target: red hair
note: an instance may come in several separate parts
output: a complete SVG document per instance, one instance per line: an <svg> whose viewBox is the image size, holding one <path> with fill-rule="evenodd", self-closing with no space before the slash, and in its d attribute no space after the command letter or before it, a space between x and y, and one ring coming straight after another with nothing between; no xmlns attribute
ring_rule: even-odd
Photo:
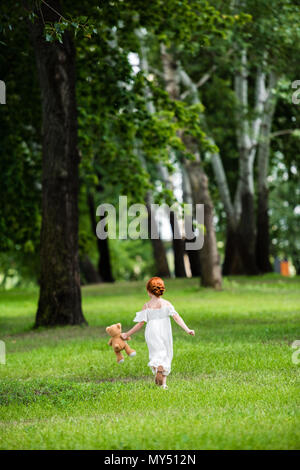
<svg viewBox="0 0 300 470"><path fill-rule="evenodd" d="M162 296L165 290L165 288L164 281L159 277L152 277L147 283L146 287L148 291L149 292L157 297L158 297Z"/></svg>

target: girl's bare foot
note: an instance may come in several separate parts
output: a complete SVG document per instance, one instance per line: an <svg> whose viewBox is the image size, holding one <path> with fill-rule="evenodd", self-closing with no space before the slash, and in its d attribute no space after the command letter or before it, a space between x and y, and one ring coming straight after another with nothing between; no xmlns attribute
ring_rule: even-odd
<svg viewBox="0 0 300 470"><path fill-rule="evenodd" d="M158 366L155 379L155 383L160 386L163 385L163 366Z"/></svg>

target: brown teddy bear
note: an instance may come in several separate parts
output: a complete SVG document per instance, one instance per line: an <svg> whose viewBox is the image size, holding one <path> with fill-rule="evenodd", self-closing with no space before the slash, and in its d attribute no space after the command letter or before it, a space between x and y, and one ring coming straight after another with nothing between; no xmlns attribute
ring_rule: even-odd
<svg viewBox="0 0 300 470"><path fill-rule="evenodd" d="M114 351L116 355L117 361L118 363L122 363L124 362L124 358L122 354L121 355L121 351L125 349L125 351L129 357L132 357L136 355L136 351L130 348L130 347L121 337L121 323L119 323L110 326L106 328L106 331L111 337L108 343L111 347L112 346ZM128 341L132 338L128 337Z"/></svg>

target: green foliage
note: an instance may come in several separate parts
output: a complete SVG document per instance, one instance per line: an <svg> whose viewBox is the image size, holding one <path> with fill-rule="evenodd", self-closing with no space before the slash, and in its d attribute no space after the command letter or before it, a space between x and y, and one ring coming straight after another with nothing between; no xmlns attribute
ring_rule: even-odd
<svg viewBox="0 0 300 470"><path fill-rule="evenodd" d="M282 73L286 73L290 69L294 67L297 62L297 54L295 50L299 48L300 38L300 33L298 25L295 20L300 14L300 7L299 3L289 0L277 0L270 2L267 0L247 0L244 4L243 11L252 15L253 21L245 24L242 35L234 38L238 41L239 47L246 47L252 55L251 64L261 64L267 55L267 64Z"/></svg>
<svg viewBox="0 0 300 470"><path fill-rule="evenodd" d="M126 194L130 202L143 202L147 191L152 189L156 202L174 202L174 194L162 184L156 163L164 164L170 173L174 170L175 161L180 162L183 156L194 159L186 150L180 137L183 133L196 139L201 152L213 151L206 134L209 130L220 149L232 197L235 189L238 168L237 164L235 108L232 81L240 62L239 50L244 46L248 52L250 84L250 105L254 97L254 80L257 65L281 75L278 106L275 118L274 132L297 127L299 107L291 104L291 81L299 78L298 48L300 43L298 23L294 20L299 16L299 4L290 0L248 0L238 9L229 2L218 0L156 0L145 2L141 0L105 1L77 1L63 0L63 14L54 15L54 22L45 22L45 40L62 43L66 30L73 36L77 54L77 72L78 132L81 157L80 170L81 195L80 204L80 252L87 251L96 262L96 241L87 212L85 187L94 194L96 202L117 202L119 194ZM33 8L25 10L23 2L1 3L0 46L0 79L7 83L7 106L1 107L0 122L1 141L0 156L0 245L2 273L15 272L37 277L41 210L41 107L34 54L28 38L27 21L36 21L42 11L48 11L47 1L26 2ZM281 175L272 186L272 226L279 226L275 219L283 220L284 230L271 231L281 247L286 246L285 238L294 248L290 228L295 219L292 211L283 212L280 208L280 197L291 204L290 196L296 189L298 173L293 174L292 168L297 167L299 140L295 134L272 139L272 168L276 169L278 162L274 155L280 151L283 156L288 179L280 189ZM200 98L204 106L193 104L192 96L187 95L183 101L170 100L164 89L165 83L161 76L160 43L169 47L174 58L189 74L195 83L214 68L210 78L200 90ZM112 246L116 277L134 278L135 258L142 253L146 261L139 276L147 275L151 266L150 244L133 242L124 243L113 241ZM136 33L137 29L144 31L151 69L149 76L133 70L130 55L140 53L141 42ZM225 242L225 220L209 162L205 162L205 168L210 178L210 189L215 202L218 218L217 229L219 241ZM149 114L147 90L150 90L156 112ZM207 128L199 116L204 112L206 117ZM125 270L118 263L118 255L122 258Z"/></svg>
<svg viewBox="0 0 300 470"><path fill-rule="evenodd" d="M41 133L40 124L41 116L39 91L37 85L35 59L30 48L26 24L21 24L17 30L7 27L4 20L0 32L2 40L0 48L0 66L1 74L0 79L5 81L7 89L7 105L1 106L0 113L0 219L0 237L1 271L6 277L11 270L18 270L36 277L37 273L41 218L40 214L41 198Z"/></svg>
<svg viewBox="0 0 300 470"><path fill-rule="evenodd" d="M117 240L119 239L111 240L109 242L114 277L118 280L138 280L152 277L151 276L154 271L154 261L150 240Z"/></svg>

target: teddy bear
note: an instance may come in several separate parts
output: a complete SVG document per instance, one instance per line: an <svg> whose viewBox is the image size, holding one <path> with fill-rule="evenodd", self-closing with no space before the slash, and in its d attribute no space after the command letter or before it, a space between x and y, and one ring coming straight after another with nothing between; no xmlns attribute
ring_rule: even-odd
<svg viewBox="0 0 300 470"><path fill-rule="evenodd" d="M117 323L110 326L106 328L106 331L111 337L108 343L108 345L112 346L113 349L116 355L116 358L118 363L122 363L124 362L124 358L122 354L121 355L121 351L125 349L125 351L129 357L132 357L136 355L136 351L130 348L130 346L121 338L121 334L122 330L121 327L121 323ZM132 339L128 336L128 340Z"/></svg>

